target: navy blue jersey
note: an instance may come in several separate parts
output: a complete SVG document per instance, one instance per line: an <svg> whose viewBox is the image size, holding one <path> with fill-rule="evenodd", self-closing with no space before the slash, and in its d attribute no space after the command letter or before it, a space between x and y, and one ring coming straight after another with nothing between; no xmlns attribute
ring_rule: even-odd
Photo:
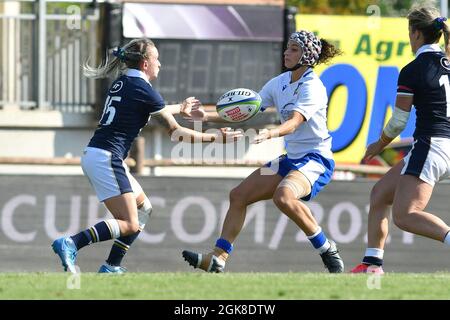
<svg viewBox="0 0 450 320"><path fill-rule="evenodd" d="M142 129L147 123L151 114L160 111L165 105L161 95L156 91L152 87L142 76L143 74L137 70L130 69L125 76L124 74L115 80L108 92L103 113L96 130L88 145L88 146L107 150L124 159L127 155L132 143Z"/></svg>
<svg viewBox="0 0 450 320"><path fill-rule="evenodd" d="M425 50L401 70L398 81L397 93L400 95L413 95L413 103L416 109L416 122L414 138L423 137L441 137L450 138L450 85L449 78L450 72L449 61L443 52L434 50L431 51ZM430 49L434 46L428 46Z"/></svg>

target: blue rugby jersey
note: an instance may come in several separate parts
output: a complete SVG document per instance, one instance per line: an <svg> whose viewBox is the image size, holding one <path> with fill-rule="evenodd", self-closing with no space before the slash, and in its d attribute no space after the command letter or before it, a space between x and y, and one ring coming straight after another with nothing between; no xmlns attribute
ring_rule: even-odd
<svg viewBox="0 0 450 320"><path fill-rule="evenodd" d="M158 112L163 109L165 105L162 97L151 85L143 72L135 69L129 69L125 74L116 79L109 90L107 95L103 112L97 128L87 147L93 147L103 149L109 151L125 160L132 143L139 133L149 120L150 115Z"/></svg>
<svg viewBox="0 0 450 320"><path fill-rule="evenodd" d="M397 94L413 96L413 103L416 109L416 126L414 134L414 138L423 137L441 137L450 138L450 81L449 83L450 68L449 61L445 55L437 44L421 46L416 54L416 58L401 70L398 81Z"/></svg>

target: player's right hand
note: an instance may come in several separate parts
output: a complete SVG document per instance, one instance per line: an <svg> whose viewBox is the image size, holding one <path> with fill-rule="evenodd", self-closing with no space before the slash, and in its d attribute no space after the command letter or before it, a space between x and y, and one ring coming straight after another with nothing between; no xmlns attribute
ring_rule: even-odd
<svg viewBox="0 0 450 320"><path fill-rule="evenodd" d="M204 122L208 121L208 115L207 113L201 105L195 105L197 106L193 106L189 114L184 116L184 119L191 121L189 122L199 121Z"/></svg>
<svg viewBox="0 0 450 320"><path fill-rule="evenodd" d="M225 127L227 128L220 128L220 130L216 133L216 137L215 141L221 142L223 143L227 143L236 141L240 139L244 136L242 131L240 130L234 130L229 127Z"/></svg>

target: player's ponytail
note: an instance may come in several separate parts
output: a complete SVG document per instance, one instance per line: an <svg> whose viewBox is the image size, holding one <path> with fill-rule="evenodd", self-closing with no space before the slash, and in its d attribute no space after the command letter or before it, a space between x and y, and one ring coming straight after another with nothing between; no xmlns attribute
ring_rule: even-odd
<svg viewBox="0 0 450 320"><path fill-rule="evenodd" d="M324 39L320 39L321 43L321 52L318 59L317 64L326 63L328 62L334 57L342 54L342 51L326 40Z"/></svg>
<svg viewBox="0 0 450 320"><path fill-rule="evenodd" d="M142 39L134 39L120 49L120 47L109 53L113 55L111 59L108 52L98 67L91 67L88 63L87 59L83 66L83 74L87 77L96 79L99 78L105 78L111 75L116 77L128 68L139 69L139 65L142 60L148 58L148 47L155 47L154 43L149 39L144 38Z"/></svg>
<svg viewBox="0 0 450 320"><path fill-rule="evenodd" d="M449 27L445 22L442 30L444 37L444 43L446 56L450 58L450 50L449 37L450 31Z"/></svg>
<svg viewBox="0 0 450 320"><path fill-rule="evenodd" d="M407 18L409 21L409 25L413 31L419 30L423 35L425 44L429 44L438 43L443 33L444 37L445 51L446 55L450 57L450 53L449 36L450 29L446 23L447 17L441 17L439 11L435 7L424 5L419 4L412 7L407 16Z"/></svg>

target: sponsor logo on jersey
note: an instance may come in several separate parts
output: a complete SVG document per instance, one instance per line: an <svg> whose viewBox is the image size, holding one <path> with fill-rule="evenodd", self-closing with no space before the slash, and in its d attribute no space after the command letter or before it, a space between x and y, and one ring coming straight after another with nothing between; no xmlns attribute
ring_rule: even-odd
<svg viewBox="0 0 450 320"><path fill-rule="evenodd" d="M118 81L111 87L110 92L111 93L115 93L119 92L122 88L123 87L123 83L122 81Z"/></svg>

